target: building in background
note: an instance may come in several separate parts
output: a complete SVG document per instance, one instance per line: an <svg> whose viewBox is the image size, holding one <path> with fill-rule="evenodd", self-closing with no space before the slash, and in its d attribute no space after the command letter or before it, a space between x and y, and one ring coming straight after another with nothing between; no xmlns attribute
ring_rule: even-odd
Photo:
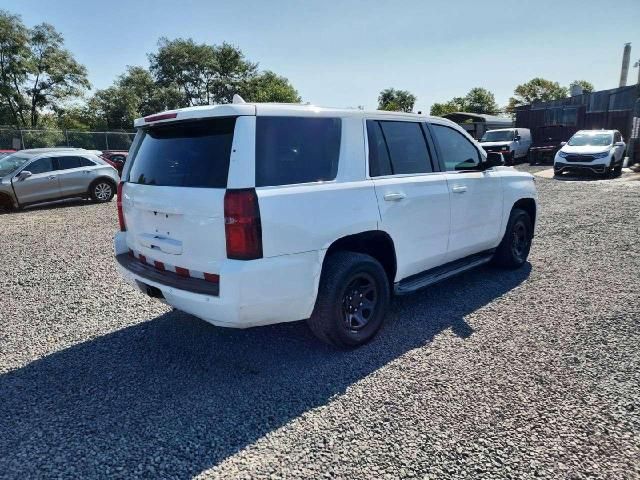
<svg viewBox="0 0 640 480"><path fill-rule="evenodd" d="M627 145L627 155L629 159L629 165L640 161L640 142L638 138L638 125L640 125L640 85L628 86L594 92L577 94L567 98L517 107L515 114L515 127L530 128L534 142L542 139L538 138L550 127L555 127L561 131L564 141L568 140L576 131L583 129L615 129L621 132ZM575 89L571 93L579 93Z"/></svg>

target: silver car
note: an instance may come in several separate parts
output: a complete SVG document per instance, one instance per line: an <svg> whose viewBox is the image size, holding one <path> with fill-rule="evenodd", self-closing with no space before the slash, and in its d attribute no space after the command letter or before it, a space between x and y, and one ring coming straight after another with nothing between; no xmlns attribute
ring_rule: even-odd
<svg viewBox="0 0 640 480"><path fill-rule="evenodd" d="M28 205L67 198L78 197L90 198L95 202L109 202L116 192L117 185L120 180L116 169L94 154L84 149L52 148L22 150L0 159L0 206L10 210L21 208Z"/></svg>

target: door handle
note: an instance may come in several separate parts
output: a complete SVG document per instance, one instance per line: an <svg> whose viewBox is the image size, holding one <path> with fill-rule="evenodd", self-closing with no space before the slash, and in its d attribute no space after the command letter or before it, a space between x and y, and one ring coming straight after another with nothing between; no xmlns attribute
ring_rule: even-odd
<svg viewBox="0 0 640 480"><path fill-rule="evenodd" d="M46 177L49 179L55 179L56 177L55 175L51 175L51 176Z"/></svg>
<svg viewBox="0 0 640 480"><path fill-rule="evenodd" d="M453 193L464 193L467 191L467 187L463 185L454 185L451 190L452 190Z"/></svg>
<svg viewBox="0 0 640 480"><path fill-rule="evenodd" d="M384 195L384 200L387 201L399 201L405 198L407 196L403 193L402 193L396 192L398 193L388 193Z"/></svg>

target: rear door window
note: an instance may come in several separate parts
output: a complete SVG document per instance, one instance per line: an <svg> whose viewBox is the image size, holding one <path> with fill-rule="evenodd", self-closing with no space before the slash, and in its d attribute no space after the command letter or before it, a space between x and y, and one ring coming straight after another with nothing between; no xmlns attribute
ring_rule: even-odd
<svg viewBox="0 0 640 480"><path fill-rule="evenodd" d="M368 120L367 128L369 147L369 155L370 177L388 175L430 173L434 171L429 150L421 124L417 122L389 121L376 121Z"/></svg>
<svg viewBox="0 0 640 480"><path fill-rule="evenodd" d="M336 118L280 117L258 117L256 122L256 187L272 186L334 180L337 174L341 137L341 120Z"/></svg>
<svg viewBox="0 0 640 480"><path fill-rule="evenodd" d="M80 157L72 156L65 156L63 157L57 157L58 166L58 170L64 170L68 169L79 168L81 165L80 161Z"/></svg>
<svg viewBox="0 0 640 480"><path fill-rule="evenodd" d="M131 161L132 163L129 173L129 182L148 185L182 187L213 188L226 188L235 122L235 118L220 118L155 126L142 130L139 145Z"/></svg>

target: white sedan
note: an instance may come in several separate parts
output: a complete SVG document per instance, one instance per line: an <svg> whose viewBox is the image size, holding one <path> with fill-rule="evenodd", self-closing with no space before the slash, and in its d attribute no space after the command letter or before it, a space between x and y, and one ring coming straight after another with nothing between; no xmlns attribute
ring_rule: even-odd
<svg viewBox="0 0 640 480"><path fill-rule="evenodd" d="M615 130L579 130L569 140L556 154L554 160L554 174L559 175L565 172L572 172L587 171L607 176L611 174L619 175L622 170L626 146L619 131Z"/></svg>

